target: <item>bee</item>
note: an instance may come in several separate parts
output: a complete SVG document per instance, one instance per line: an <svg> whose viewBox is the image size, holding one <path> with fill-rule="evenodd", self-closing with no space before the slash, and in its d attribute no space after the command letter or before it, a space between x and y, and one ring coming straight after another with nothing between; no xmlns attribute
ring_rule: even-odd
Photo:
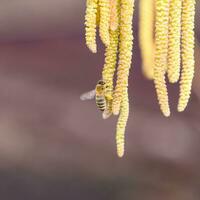
<svg viewBox="0 0 200 200"><path fill-rule="evenodd" d="M84 101L85 100L90 100L95 98L97 107L97 108L104 113L102 115L103 119L106 119L111 116L112 113L110 111L108 107L108 98L106 96L106 91L108 90L108 86L107 88L105 81L101 80L99 80L96 85L95 89L85 93L80 96L80 99Z"/></svg>

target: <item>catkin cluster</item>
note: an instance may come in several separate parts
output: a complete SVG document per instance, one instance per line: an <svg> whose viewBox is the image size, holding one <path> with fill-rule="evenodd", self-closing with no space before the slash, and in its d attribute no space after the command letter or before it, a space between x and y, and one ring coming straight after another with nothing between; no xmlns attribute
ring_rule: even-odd
<svg viewBox="0 0 200 200"><path fill-rule="evenodd" d="M157 96L161 111L166 117L170 116L170 110L166 78L167 77L170 83L176 83L180 80L180 92L178 106L178 111L183 111L186 107L189 101L194 73L194 26L195 0L140 0L139 3L140 12L139 17L139 41L141 50L142 64L142 71L147 78L154 81ZM106 84L105 96L107 103L107 114L102 116L106 118L112 114L119 115L116 131L116 135L117 153L120 158L124 155L125 131L129 113L128 80L132 57L133 39L132 23L134 10L134 0L87 0L86 6L85 23L85 33L86 43L88 47L93 53L97 53L97 45L96 41L97 27L99 30L99 35L102 42L105 46L105 60L102 72L102 78ZM114 83L115 72L117 78Z"/></svg>
<svg viewBox="0 0 200 200"><path fill-rule="evenodd" d="M105 62L103 68L102 74L102 78L106 84L106 88L105 95L107 102L107 111L115 115L119 115L116 131L116 135L117 151L119 157L122 157L124 153L124 144L125 130L128 118L129 112L128 87L128 81L129 71L131 66L132 54L132 45L133 41L132 24L133 15L134 7L134 0L87 0L86 11L85 19L86 43L88 47L93 53L97 53L96 35L98 26L99 30L99 35L102 42L105 46ZM114 84L114 76L116 70L117 77L116 84Z"/></svg>
<svg viewBox="0 0 200 200"><path fill-rule="evenodd" d="M195 0L140 0L140 44L143 61L143 71L147 78L155 80L154 82L161 111L166 117L170 116L170 111L167 86L165 79L167 74L169 82L172 83L180 82L180 91L178 105L177 109L179 112L184 111L188 103L190 97L193 77L194 75L194 24L195 4ZM145 29L146 27L150 30L149 31Z"/></svg>

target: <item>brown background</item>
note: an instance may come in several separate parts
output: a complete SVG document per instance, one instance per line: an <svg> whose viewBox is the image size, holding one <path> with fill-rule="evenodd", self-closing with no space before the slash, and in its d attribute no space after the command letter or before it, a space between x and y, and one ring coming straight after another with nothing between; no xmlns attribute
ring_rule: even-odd
<svg viewBox="0 0 200 200"><path fill-rule="evenodd" d="M163 117L159 110L155 94L153 83L142 76L140 55L137 38L138 17L138 5L136 5L136 13L134 17L134 26L135 42L133 56L133 65L130 76L130 116L126 133L126 153L123 159L117 158L114 139L115 135L116 118L104 121L96 108L94 101L82 102L79 99L80 94L93 88L100 77L103 61L104 47L99 43L98 55L91 54L84 44L84 21L85 1L63 0L20 0L14 1L0 0L0 157L0 199L5 200L47 200L66 200L70 199L77 200L123 200L128 199L147 200L200 200L200 169L200 72L200 51L196 50L196 71L192 98L185 112L180 114L176 111L178 92L178 85L169 85L169 91L172 114L170 118ZM196 13L196 36L200 41L200 2L197 0Z"/></svg>

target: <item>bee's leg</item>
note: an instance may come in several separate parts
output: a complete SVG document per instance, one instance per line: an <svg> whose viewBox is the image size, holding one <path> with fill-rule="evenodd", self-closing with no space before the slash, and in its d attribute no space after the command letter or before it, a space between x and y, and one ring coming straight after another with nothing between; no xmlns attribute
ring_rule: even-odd
<svg viewBox="0 0 200 200"><path fill-rule="evenodd" d="M103 119L105 119L109 118L112 114L112 100L110 100L106 99L106 108L103 113L102 115Z"/></svg>
<svg viewBox="0 0 200 200"><path fill-rule="evenodd" d="M105 109L102 114L102 118L104 119L108 119L112 114L111 110L109 109Z"/></svg>

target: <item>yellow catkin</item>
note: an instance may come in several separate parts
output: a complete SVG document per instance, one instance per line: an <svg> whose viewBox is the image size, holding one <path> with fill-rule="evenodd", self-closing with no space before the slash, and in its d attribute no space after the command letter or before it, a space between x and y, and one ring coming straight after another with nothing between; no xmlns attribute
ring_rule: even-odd
<svg viewBox="0 0 200 200"><path fill-rule="evenodd" d="M107 48L106 46L105 55L105 61L102 73L102 77L105 82L106 82L107 86L111 89L110 91L114 90L113 89L113 82L114 74L117 62L118 45L119 43L119 29L118 29L114 31L110 30L109 32L110 36L110 44ZM119 0L117 0L117 16L119 16Z"/></svg>
<svg viewBox="0 0 200 200"><path fill-rule="evenodd" d="M117 155L120 157L122 157L124 155L125 137L125 129L126 127L129 114L129 105L128 92L126 88L126 90L122 100L120 112L119 118L117 123L116 136L117 151Z"/></svg>
<svg viewBox="0 0 200 200"><path fill-rule="evenodd" d="M90 50L94 53L98 52L97 51L96 36L96 20L98 1L96 0L87 0L86 8L85 21L85 30L86 44Z"/></svg>
<svg viewBox="0 0 200 200"><path fill-rule="evenodd" d="M110 30L114 31L117 30L119 23L119 17L117 9L118 0L110 0Z"/></svg>
<svg viewBox="0 0 200 200"><path fill-rule="evenodd" d="M134 7L134 0L121 0L120 9L121 7L120 20L120 34L119 55L119 59L117 76L117 80L115 89L113 97L113 104L112 106L113 114L118 115L120 110L120 106L123 96L123 95L126 90L128 86L128 82L129 70L131 66L132 54L133 33L132 32L132 22Z"/></svg>
<svg viewBox="0 0 200 200"><path fill-rule="evenodd" d="M181 43L182 47L182 68L180 86L180 93L178 105L178 110L179 112L184 111L188 103L190 96L191 92L192 82L194 74L194 25L195 5L195 0L183 0L182 9L182 19L181 23L182 37Z"/></svg>
<svg viewBox="0 0 200 200"><path fill-rule="evenodd" d="M182 0L170 0L169 15L169 21L168 47L168 62L167 71L169 82L174 83L178 81L179 80L180 72L180 46L181 26L181 16Z"/></svg>
<svg viewBox="0 0 200 200"><path fill-rule="evenodd" d="M102 74L102 77L105 82L107 87L105 97L106 95L107 103L107 113L112 113L112 105L113 87L113 83L114 75L116 67L117 61L118 46L119 40L119 31L118 26L117 29L115 31L111 30L110 31L110 44L107 48L106 46L105 57L105 61ZM117 0L116 9L116 14L118 20L119 18L119 0Z"/></svg>
<svg viewBox="0 0 200 200"><path fill-rule="evenodd" d="M170 111L168 99L168 95L167 88L165 80L165 72L167 68L167 58L168 38L168 12L169 0L156 0L156 14L155 41L155 55L154 76L154 81L158 99L162 113L167 117L170 116Z"/></svg>
<svg viewBox="0 0 200 200"><path fill-rule="evenodd" d="M100 8L101 7L97 6L97 10L96 19L96 26L99 27L100 21ZM99 0L97 2L98 6L99 4Z"/></svg>
<svg viewBox="0 0 200 200"><path fill-rule="evenodd" d="M106 48L105 57L105 62L102 74L103 79L106 83L107 88L108 87L106 91L107 91L106 96L109 109L112 110L111 107L113 92L113 83L114 73L116 68L117 58L118 44L119 38L118 40L119 32L118 30L114 31L110 31L110 45Z"/></svg>
<svg viewBox="0 0 200 200"><path fill-rule="evenodd" d="M139 39L141 51L142 63L142 70L145 77L149 79L153 79L153 74L154 74L153 70L154 62L154 34L154 0L140 0L139 3L140 3L139 8L140 8L139 15Z"/></svg>
<svg viewBox="0 0 200 200"><path fill-rule="evenodd" d="M109 46L110 42L109 34L110 18L110 0L99 0L100 14L100 18L99 31L100 37L105 46Z"/></svg>

